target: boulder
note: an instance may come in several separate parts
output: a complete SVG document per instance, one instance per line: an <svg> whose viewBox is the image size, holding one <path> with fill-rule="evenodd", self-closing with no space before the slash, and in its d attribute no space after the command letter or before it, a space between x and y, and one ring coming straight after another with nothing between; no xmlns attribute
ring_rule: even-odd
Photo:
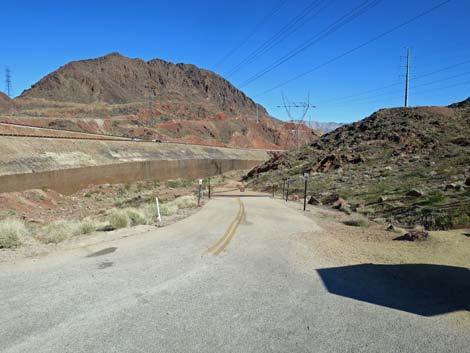
<svg viewBox="0 0 470 353"><path fill-rule="evenodd" d="M406 194L406 196L411 197L421 197L425 194L423 192L417 189L413 189L409 191Z"/></svg>
<svg viewBox="0 0 470 353"><path fill-rule="evenodd" d="M385 196L381 196L378 198L378 202L381 203L386 202L388 198Z"/></svg>
<svg viewBox="0 0 470 353"><path fill-rule="evenodd" d="M336 209L343 209L347 208L348 204L348 203L345 199L341 198L339 198L333 203L332 207Z"/></svg>
<svg viewBox="0 0 470 353"><path fill-rule="evenodd" d="M325 196L322 200L323 204L327 205L331 205L333 204L340 198L338 194L332 194Z"/></svg>
<svg viewBox="0 0 470 353"><path fill-rule="evenodd" d="M321 205L321 204L320 200L319 200L313 196L311 196L308 201L308 204L311 205Z"/></svg>
<svg viewBox="0 0 470 353"><path fill-rule="evenodd" d="M429 233L425 231L417 231L413 230L409 232L405 234L404 234L401 240L412 241L424 241L428 239L429 235Z"/></svg>

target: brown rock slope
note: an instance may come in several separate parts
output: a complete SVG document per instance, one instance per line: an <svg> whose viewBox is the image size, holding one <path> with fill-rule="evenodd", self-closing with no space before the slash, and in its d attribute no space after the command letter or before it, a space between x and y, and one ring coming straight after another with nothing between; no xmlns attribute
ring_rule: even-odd
<svg viewBox="0 0 470 353"><path fill-rule="evenodd" d="M95 132L148 139L156 138L165 140L245 147L274 148L288 148L296 145L291 126L269 116L267 112L262 106L257 106L261 124L255 124L256 110L256 103L222 77L210 71L187 64L174 64L158 59L147 61L128 58L117 53L113 53L96 59L76 61L67 64L43 78L15 100L20 108L20 115L35 118L33 122L35 126L50 127L85 132ZM304 127L299 135L302 143L315 140L319 133Z"/></svg>
<svg viewBox="0 0 470 353"><path fill-rule="evenodd" d="M309 192L317 199L327 203L340 197L347 200L349 205L344 211L356 210L372 217L398 222L407 225L422 224L429 228L470 227L470 108L463 102L447 107L429 107L384 109L363 120L339 128L297 151L277 155L261 166L252 170L247 177L255 185L261 188L280 183L284 177L293 178L293 189L301 193L302 187L301 173L308 172L312 175Z"/></svg>
<svg viewBox="0 0 470 353"><path fill-rule="evenodd" d="M5 94L2 92L0 92L0 110L8 110L12 108L13 104L12 100Z"/></svg>

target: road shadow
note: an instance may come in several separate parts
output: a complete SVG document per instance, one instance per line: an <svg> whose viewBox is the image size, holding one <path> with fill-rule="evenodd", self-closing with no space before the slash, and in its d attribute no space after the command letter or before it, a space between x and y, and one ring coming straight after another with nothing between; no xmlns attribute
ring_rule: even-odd
<svg viewBox="0 0 470 353"><path fill-rule="evenodd" d="M383 265L365 264L321 269L317 270L325 286L330 293L423 316L433 316L463 310L470 311L470 269L459 267L423 264Z"/></svg>
<svg viewBox="0 0 470 353"><path fill-rule="evenodd" d="M117 247L109 247L90 254L85 257L95 257L102 256L115 252L117 249Z"/></svg>

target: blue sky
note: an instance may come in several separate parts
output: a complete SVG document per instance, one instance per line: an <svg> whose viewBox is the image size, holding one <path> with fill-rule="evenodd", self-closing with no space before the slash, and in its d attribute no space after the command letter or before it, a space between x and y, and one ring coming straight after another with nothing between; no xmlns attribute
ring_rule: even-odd
<svg viewBox="0 0 470 353"><path fill-rule="evenodd" d="M405 54L405 47L412 47L413 62L410 101L411 105L446 105L470 96L470 47L468 37L470 30L470 0L453 0L427 15L295 81L266 93L262 93L308 70L334 58L444 1L440 0L383 0L302 52L251 83L244 85L246 81L332 24L353 9L362 4L365 0L309 0L191 1L187 0L173 1L44 1L3 2L2 7L2 49L0 53L0 67L9 66L12 73L14 95L19 94L49 72L70 61L101 56L116 51L130 57L139 57L145 59L159 58L170 61L190 63L216 71L268 109L272 115L282 119L288 118L283 109L277 108L282 102L282 92L292 101L301 101L309 92L311 104L318 105L309 115L314 120L347 122L361 119L379 108L403 105L403 60L399 57ZM232 75L228 75L238 64L277 33L295 17L306 13L304 25L296 27L295 32ZM236 51L220 64L221 59L238 47ZM363 93L390 85L387 89ZM311 5L311 12L304 12Z"/></svg>

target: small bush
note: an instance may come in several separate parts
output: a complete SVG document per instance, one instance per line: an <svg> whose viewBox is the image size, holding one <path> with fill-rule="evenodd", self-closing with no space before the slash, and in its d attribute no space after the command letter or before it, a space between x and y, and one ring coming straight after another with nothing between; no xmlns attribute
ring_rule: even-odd
<svg viewBox="0 0 470 353"><path fill-rule="evenodd" d="M92 233L96 231L98 227L98 224L94 221L89 218L86 218L81 221L79 226L80 232L80 234L88 234Z"/></svg>
<svg viewBox="0 0 470 353"><path fill-rule="evenodd" d="M362 227L368 227L369 223L367 218L361 215L354 215L351 219L344 222L344 224L351 226Z"/></svg>
<svg viewBox="0 0 470 353"><path fill-rule="evenodd" d="M157 216L156 205L153 203L145 203L147 204L142 204L139 209L144 215L146 220L147 220L147 223L151 223L155 221Z"/></svg>
<svg viewBox="0 0 470 353"><path fill-rule="evenodd" d="M170 216L176 214L178 210L178 206L175 204L171 202L163 204L160 204L160 212L162 216Z"/></svg>
<svg viewBox="0 0 470 353"><path fill-rule="evenodd" d="M179 209L190 208L198 207L197 206L197 198L194 196L181 196L172 201L171 203L175 204Z"/></svg>
<svg viewBox="0 0 470 353"><path fill-rule="evenodd" d="M124 210L112 209L109 215L109 216L108 220L111 227L115 229L119 229L128 227L130 225L131 221L126 211Z"/></svg>
<svg viewBox="0 0 470 353"><path fill-rule="evenodd" d="M4 220L0 222L0 248L13 248L17 247L21 245L21 237L25 236L27 232L26 228L23 222L16 219L10 218Z"/></svg>
<svg viewBox="0 0 470 353"><path fill-rule="evenodd" d="M72 236L79 235L81 232L80 227L80 223L71 221L60 220L52 223L44 227L43 233L40 237L41 240L46 243L51 243L56 244L63 241Z"/></svg>
<svg viewBox="0 0 470 353"><path fill-rule="evenodd" d="M132 226L138 225L147 224L147 220L145 214L142 212L134 208L127 208L125 210L130 220Z"/></svg>

